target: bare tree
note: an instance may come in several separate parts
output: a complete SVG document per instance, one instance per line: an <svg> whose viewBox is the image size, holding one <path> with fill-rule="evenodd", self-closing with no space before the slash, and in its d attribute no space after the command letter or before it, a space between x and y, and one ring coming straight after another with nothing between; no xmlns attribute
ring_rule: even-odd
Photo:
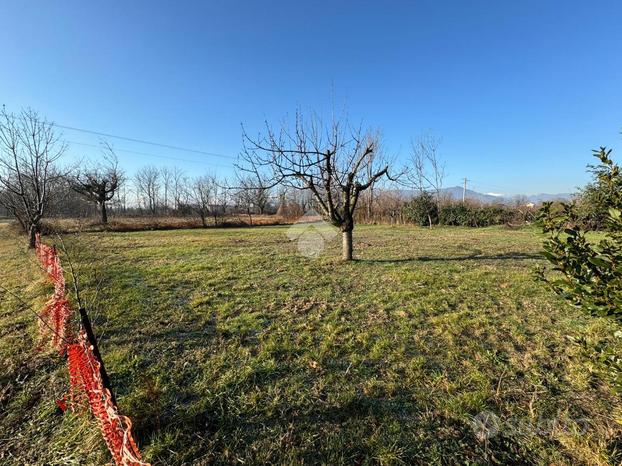
<svg viewBox="0 0 622 466"><path fill-rule="evenodd" d="M263 204L264 209L268 199L264 199L263 194L268 188L265 188L257 182L251 177L239 177L238 184L234 192L234 196L237 208L245 212L249 219L249 223L252 227L253 223L252 216L255 211L259 211L258 201Z"/></svg>
<svg viewBox="0 0 622 466"><path fill-rule="evenodd" d="M440 159L438 148L441 140L429 134L421 136L417 141L411 141L411 151L410 166L407 172L407 179L411 187L418 191L420 195L431 192L434 196L437 207L440 205L443 186L446 175L444 162ZM428 214L430 229L432 226L432 220Z"/></svg>
<svg viewBox="0 0 622 466"><path fill-rule="evenodd" d="M211 210L212 216L214 220L214 224L218 226L218 218L226 215L229 198L229 192L227 180L219 180L215 178L214 189L214 203Z"/></svg>
<svg viewBox="0 0 622 466"><path fill-rule="evenodd" d="M360 195L388 174L388 165L379 154L377 137L361 129L350 126L345 118L341 121L334 120L327 126L316 115L307 120L297 111L294 128L290 129L285 123L277 132L266 122L266 133L253 138L244 133L245 145L238 168L251 173L266 182L265 187L281 185L297 189L309 190L313 195L319 209L326 219L341 230L343 241L343 260L351 260L353 253L352 233L354 228L354 214Z"/></svg>
<svg viewBox="0 0 622 466"><path fill-rule="evenodd" d="M163 198L163 205L165 212L169 207L169 195L173 187L174 177L174 171L167 167L162 167L160 170L161 180L162 178Z"/></svg>
<svg viewBox="0 0 622 466"><path fill-rule="evenodd" d="M203 227L207 227L207 217L213 214L214 209L217 209L217 203L218 185L215 177L210 175L196 177L190 185L190 193L189 191L192 209L200 216Z"/></svg>
<svg viewBox="0 0 622 466"><path fill-rule="evenodd" d="M161 181L160 178L160 171L155 166L147 166L140 169L135 176L135 183L136 193L139 200L152 215L156 215L157 211Z"/></svg>
<svg viewBox="0 0 622 466"><path fill-rule="evenodd" d="M0 202L12 213L29 236L29 247L34 248L36 235L40 230L41 223L52 199L54 185L62 180L66 174L60 172L55 163L62 157L67 147L54 130L53 124L41 119L35 111L28 109L16 115L3 109L0 115L0 185L2 192Z"/></svg>
<svg viewBox="0 0 622 466"><path fill-rule="evenodd" d="M184 172L179 167L175 166L172 172L172 182L174 202L174 209L176 212L179 208L183 195L186 190L185 183L186 185L186 181L184 177Z"/></svg>
<svg viewBox="0 0 622 466"><path fill-rule="evenodd" d="M446 174L445 173L445 165L439 155L439 151L440 139L430 135L423 135L416 141L411 142L411 166L408 175L408 179L412 187L420 192L427 191L432 191L439 203Z"/></svg>
<svg viewBox="0 0 622 466"><path fill-rule="evenodd" d="M266 184L259 176L238 176L238 198L241 200L249 214L256 210L260 215L264 214L269 203L271 193L271 189Z"/></svg>
<svg viewBox="0 0 622 466"><path fill-rule="evenodd" d="M117 193L119 188L123 181L123 174L118 165L118 160L112 148L109 144L104 144L104 148L103 163L95 165L77 173L72 181L71 185L74 190L85 198L87 201L95 203L100 208L101 221L104 225L108 223L108 218L107 203L113 199Z"/></svg>

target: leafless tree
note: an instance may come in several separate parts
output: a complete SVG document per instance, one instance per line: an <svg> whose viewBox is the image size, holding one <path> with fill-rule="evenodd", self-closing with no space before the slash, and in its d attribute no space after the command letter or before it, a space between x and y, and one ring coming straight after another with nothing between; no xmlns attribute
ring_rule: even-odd
<svg viewBox="0 0 622 466"><path fill-rule="evenodd" d="M182 198L183 194L187 191L185 186L186 182L183 171L179 167L175 166L172 172L172 183L174 202L174 209L176 212L179 208Z"/></svg>
<svg viewBox="0 0 622 466"><path fill-rule="evenodd" d="M243 200L243 202L249 212L256 210L260 215L264 215L270 199L271 190L261 178L257 176L241 176L238 180L238 197Z"/></svg>
<svg viewBox="0 0 622 466"><path fill-rule="evenodd" d="M340 121L335 119L327 126L316 115L307 120L297 111L294 127L283 124L277 131L267 122L265 133L253 138L244 133L245 145L238 168L264 180L266 188L281 185L297 189L309 190L313 195L319 209L326 219L341 230L343 239L343 260L351 260L353 252L352 235L354 227L354 214L360 195L388 174L389 166L378 151L378 143L376 135L350 125L345 117Z"/></svg>
<svg viewBox="0 0 622 466"><path fill-rule="evenodd" d="M366 193L365 202L365 211L366 221L369 222L374 220L374 204L376 200L375 191L375 184L372 184L369 188ZM374 166L373 162L366 165L366 175L369 179L373 174ZM380 133L378 133L375 138L375 139L379 145L382 140ZM382 152L382 147L376 147L376 152ZM369 157L374 157L376 153L371 153Z"/></svg>
<svg viewBox="0 0 622 466"><path fill-rule="evenodd" d="M253 196L251 192L247 189L242 186L240 186L235 189L234 194L235 205L237 210L245 212L248 217L251 227L253 223L252 217L254 209Z"/></svg>
<svg viewBox="0 0 622 466"><path fill-rule="evenodd" d="M428 134L422 136L416 141L411 141L411 148L410 169L407 173L407 178L413 188L421 192L432 192L436 199L437 203L440 202L444 182L446 175L444 162L440 159L439 151L440 139Z"/></svg>
<svg viewBox="0 0 622 466"><path fill-rule="evenodd" d="M445 171L445 166L439 155L439 151L440 139L429 134L421 136L417 141L411 141L411 151L410 166L406 177L411 187L418 191L421 196L424 193L432 193L437 206L440 205L444 181L446 176ZM430 229L432 226L432 218L428 215Z"/></svg>
<svg viewBox="0 0 622 466"><path fill-rule="evenodd" d="M163 206L165 211L169 209L169 196L173 188L174 178L174 171L167 167L162 167L160 170L161 180L162 178L163 198Z"/></svg>
<svg viewBox="0 0 622 466"><path fill-rule="evenodd" d="M230 194L228 187L227 189L228 183L226 179L220 180L216 179L215 186L215 203L212 209L212 216L214 220L214 224L218 226L218 218L226 215L227 211Z"/></svg>
<svg viewBox="0 0 622 466"><path fill-rule="evenodd" d="M54 125L41 118L35 111L27 109L16 115L3 109L0 115L0 186L1 190L0 201L15 217L29 236L29 247L34 248L36 233L40 231L40 226L52 199L54 185L62 181L66 174L61 172L56 165L68 147L54 130Z"/></svg>
<svg viewBox="0 0 622 466"><path fill-rule="evenodd" d="M139 169L135 176L135 186L137 197L152 215L156 215L159 199L159 194L161 186L160 171L155 166L147 166Z"/></svg>
<svg viewBox="0 0 622 466"><path fill-rule="evenodd" d="M71 183L72 188L81 195L88 201L97 204L100 210L101 220L103 224L108 224L108 216L107 203L113 199L117 193L123 181L124 177L122 172L118 166L118 160L112 148L109 144L104 144L103 162L80 171L78 171Z"/></svg>
<svg viewBox="0 0 622 466"><path fill-rule="evenodd" d="M128 195L128 189L126 185L128 183L123 183L121 187L120 194L117 198L117 200L120 206L120 209L125 213L127 209Z"/></svg>
<svg viewBox="0 0 622 466"><path fill-rule="evenodd" d="M303 216L308 209L311 203L309 199L309 192L282 187L280 186L278 196L278 207L275 215L291 220L295 220Z"/></svg>
<svg viewBox="0 0 622 466"><path fill-rule="evenodd" d="M218 183L215 177L211 175L205 175L196 178L190 185L190 197L192 209L200 216L203 227L207 227L207 220L208 216L213 216L216 225L216 219L218 215L219 209L218 203L219 187Z"/></svg>
<svg viewBox="0 0 622 466"><path fill-rule="evenodd" d="M374 200L375 206L374 212L375 219L393 224L400 224L404 223L403 209L406 199L399 189L386 189L384 190L378 190L377 194Z"/></svg>

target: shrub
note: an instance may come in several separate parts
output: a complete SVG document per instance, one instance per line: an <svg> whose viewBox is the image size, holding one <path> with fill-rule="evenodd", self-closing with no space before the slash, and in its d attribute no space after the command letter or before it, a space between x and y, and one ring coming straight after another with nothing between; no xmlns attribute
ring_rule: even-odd
<svg viewBox="0 0 622 466"><path fill-rule="evenodd" d="M619 193L622 192L622 177L617 177L609 178L608 175L612 169L619 168L608 158L611 151L606 151L603 147L599 151L595 151L595 155L599 158L601 163L598 165L589 165L588 170L594 175L594 180L578 192L579 196L577 210L581 223L587 228L597 230L607 229L609 224L609 208L614 204L619 197Z"/></svg>
<svg viewBox="0 0 622 466"><path fill-rule="evenodd" d="M467 204L461 204L455 203L443 206L440 210L439 215L439 223L443 225L458 226L481 227L505 224L516 218L517 212L513 209L500 205L478 206Z"/></svg>
<svg viewBox="0 0 622 466"><path fill-rule="evenodd" d="M422 226L431 226L438 223L439 211L437 204L433 196L429 192L424 192L404 205L404 214L407 220Z"/></svg>
<svg viewBox="0 0 622 466"><path fill-rule="evenodd" d="M541 268L537 274L558 294L580 308L593 315L613 318L622 324L622 192L619 188L622 184L622 173L620 167L615 164L610 157L611 151L602 147L594 154L600 161L600 165L592 170L596 177L595 183L602 187L603 191L609 194L606 200L607 213L606 224L609 231L605 238L598 241L591 241L587 236L588 229L582 224L580 215L575 204L562 204L560 208L556 208L550 203L546 203L541 210L540 218L544 232L548 234L543 254L554 266L554 270L560 273L550 276ZM601 345L592 345L584 339L578 339L581 345L591 351L594 358L604 364L605 368L599 371L609 379L617 391L622 391L622 358L611 349Z"/></svg>
<svg viewBox="0 0 622 466"><path fill-rule="evenodd" d="M543 255L555 266L555 270L561 272L561 277L550 280L543 276L557 293L593 314L601 316L614 316L622 323L622 190L612 194L608 201L608 212L607 225L610 231L605 238L597 242L591 242L586 235L588 230L582 226L575 204L561 204L561 209L554 209L551 203L545 203L541 211L540 218L544 232L549 235L545 243ZM620 167L614 164L610 157L610 151L602 148L594 154L602 161L597 181L605 186L617 186L622 177Z"/></svg>

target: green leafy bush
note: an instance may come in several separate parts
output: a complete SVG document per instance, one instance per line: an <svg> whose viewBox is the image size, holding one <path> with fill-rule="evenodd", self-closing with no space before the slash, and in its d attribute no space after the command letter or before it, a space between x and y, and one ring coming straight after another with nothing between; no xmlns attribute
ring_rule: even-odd
<svg viewBox="0 0 622 466"><path fill-rule="evenodd" d="M609 231L605 238L596 242L590 241L587 236L588 230L582 224L575 204L562 203L560 208L556 208L550 203L545 203L541 211L540 218L544 232L548 234L548 238L544 245L544 255L554 266L554 270L561 272L553 277L542 276L557 293L595 315L604 316L612 316L622 321L622 191L612 192L609 199L607 224ZM618 185L621 177L620 168L610 158L611 151L602 148L594 154L602 162L596 174L598 183L611 187Z"/></svg>
<svg viewBox="0 0 622 466"><path fill-rule="evenodd" d="M508 207L500 205L495 205L477 206L469 204L455 203L442 206L439 213L439 223L443 225L454 226L484 227L487 226L505 224L514 220L517 216L517 211Z"/></svg>
<svg viewBox="0 0 622 466"><path fill-rule="evenodd" d="M436 201L432 195L428 192L424 192L404 205L404 214L407 220L421 226L430 226L438 223L439 210Z"/></svg>
<svg viewBox="0 0 622 466"><path fill-rule="evenodd" d="M607 218L604 222L608 230L605 237L597 241L590 240L588 236L589 230L583 223L575 203L555 206L551 203L546 203L541 210L540 217L544 232L549 235L544 245L543 255L554 265L553 270L560 273L547 274L544 269L538 271L539 276L558 294L593 315L613 318L622 324L622 189L622 174L619 166L614 163L610 157L611 151L601 147L594 155L601 161L598 167L591 167L596 179L593 185L598 185L606 195ZM583 338L573 339L584 348L599 364L601 374L610 381L615 391L622 391L622 356L612 348L601 343L593 344ZM620 338L621 332L617 331L615 336Z"/></svg>
<svg viewBox="0 0 622 466"><path fill-rule="evenodd" d="M613 168L608 164L613 163L609 158L610 151L600 152L605 149L603 148L594 154L600 158L603 154L606 158L600 160L600 165L589 165L588 169L594 176L594 180L579 191L579 197L577 207L577 211L581 222L586 228L598 230L603 230L608 228L609 224L609 210L613 204L615 205L622 191L622 177L617 176L612 178L607 175Z"/></svg>

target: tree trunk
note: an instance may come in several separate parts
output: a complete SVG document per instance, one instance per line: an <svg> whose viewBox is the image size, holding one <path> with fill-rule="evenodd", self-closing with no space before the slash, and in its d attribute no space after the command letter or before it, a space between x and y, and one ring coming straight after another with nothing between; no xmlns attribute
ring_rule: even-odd
<svg viewBox="0 0 622 466"><path fill-rule="evenodd" d="M101 220L102 224L107 224L108 222L108 217L106 204L105 202L101 202L100 205L101 216Z"/></svg>
<svg viewBox="0 0 622 466"><path fill-rule="evenodd" d="M28 233L29 235L29 249L34 249L36 245L36 235L38 231L38 227L37 226L33 224L34 225L30 225Z"/></svg>
<svg viewBox="0 0 622 466"><path fill-rule="evenodd" d="M353 256L352 230L342 231L342 258L344 261L348 261L352 260Z"/></svg>

